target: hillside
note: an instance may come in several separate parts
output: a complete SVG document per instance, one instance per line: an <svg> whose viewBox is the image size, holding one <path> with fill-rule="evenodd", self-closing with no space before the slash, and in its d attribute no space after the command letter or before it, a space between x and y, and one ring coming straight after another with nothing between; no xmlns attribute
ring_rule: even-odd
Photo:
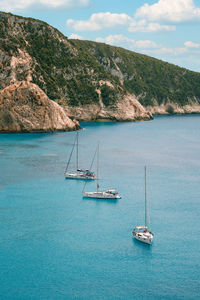
<svg viewBox="0 0 200 300"><path fill-rule="evenodd" d="M94 42L67 39L62 33L44 22L30 18L26 18L6 13L0 12L0 67L1 71L0 82L0 90L19 81L25 81L33 83L43 90L50 99L55 101L64 108L68 115L83 121L106 119L122 121L129 120L151 119L151 113L200 112L200 74L158 60L153 58L116 47Z"/></svg>
<svg viewBox="0 0 200 300"><path fill-rule="evenodd" d="M113 77L118 78L125 89L132 94L136 95L141 104L146 107L152 106L159 106L171 103L183 107L189 104L200 103L200 73L194 72L145 55L143 55L117 47L110 46L105 44L88 41L73 40L73 45L77 47L87 49L97 60L106 71L110 73Z"/></svg>
<svg viewBox="0 0 200 300"><path fill-rule="evenodd" d="M56 103L48 98L46 94L36 85L32 83L25 81L21 81L7 87L0 92L0 132L44 132L65 131L69 131L79 129L80 127L78 123L74 121L74 122L68 117L62 107L61 107Z"/></svg>

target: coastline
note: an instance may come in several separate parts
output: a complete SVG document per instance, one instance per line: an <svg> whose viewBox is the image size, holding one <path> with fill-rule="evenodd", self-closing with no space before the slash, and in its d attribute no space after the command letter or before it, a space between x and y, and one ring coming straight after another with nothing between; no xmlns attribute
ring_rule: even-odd
<svg viewBox="0 0 200 300"><path fill-rule="evenodd" d="M131 121L129 120L114 120L108 119L90 120L92 121L87 120L83 121L85 120L78 121L80 122L80 125L86 123L129 123L147 121L152 121L157 117L173 117L184 116L186 117L193 116L197 115L196 116L200 115L200 112L190 112L192 113L186 112L188 113L175 113L171 114L167 113L160 114L162 113L154 113L152 119L136 120ZM9 130L0 131L0 134L17 134L17 133L21 134L36 133L34 134L41 133L51 133L66 132L70 132L84 129L84 128L80 126L80 128L71 130L65 130L61 129L55 130L36 130L26 131L28 130L20 131L7 131Z"/></svg>

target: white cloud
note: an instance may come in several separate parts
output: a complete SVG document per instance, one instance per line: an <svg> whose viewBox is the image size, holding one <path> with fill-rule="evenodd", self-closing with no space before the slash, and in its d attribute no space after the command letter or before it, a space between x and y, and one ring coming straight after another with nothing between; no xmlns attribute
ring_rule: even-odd
<svg viewBox="0 0 200 300"><path fill-rule="evenodd" d="M199 48L200 46L200 44L189 41L187 41L184 43L185 47L190 48Z"/></svg>
<svg viewBox="0 0 200 300"><path fill-rule="evenodd" d="M158 2L152 5L146 4L145 4L137 10L135 14L135 18L139 18L144 19L151 21L156 21L163 20L173 22L181 22L191 20L200 19L200 7L196 7L193 0L159 0Z"/></svg>
<svg viewBox="0 0 200 300"><path fill-rule="evenodd" d="M134 20L131 22L128 30L131 32L150 32L167 31L172 31L176 29L176 27L171 25L162 25L158 23L151 23L153 22L147 23L148 22L144 19L138 21Z"/></svg>
<svg viewBox="0 0 200 300"><path fill-rule="evenodd" d="M83 37L77 34L72 33L68 38L71 39L77 39L82 40L83 38Z"/></svg>
<svg viewBox="0 0 200 300"><path fill-rule="evenodd" d="M108 12L104 12L106 13L96 13L92 14L90 18L87 20L77 20L69 19L66 21L67 25L77 31L96 31L108 28L114 28L118 27L129 26L128 30L131 32L150 32L167 31L171 31L176 29L176 27L171 25L162 25L158 23L149 23L144 19L137 21L132 18L126 14L122 13L123 14L116 14Z"/></svg>
<svg viewBox="0 0 200 300"><path fill-rule="evenodd" d="M135 44L135 48L140 49L153 49L158 47L158 45L154 42L150 40L138 40L140 41L136 41Z"/></svg>
<svg viewBox="0 0 200 300"><path fill-rule="evenodd" d="M162 47L158 48L154 50L149 51L149 55L150 53L153 54L168 54L174 56L178 56L187 52L188 51L187 48L183 47L169 48L171 47Z"/></svg>
<svg viewBox="0 0 200 300"><path fill-rule="evenodd" d="M104 38L98 37L100 38L96 38L96 41L112 45L123 47L131 50L142 49L148 49L157 48L158 46L155 42L148 40L142 40L136 41L123 35L119 34L120 35L110 35Z"/></svg>
<svg viewBox="0 0 200 300"><path fill-rule="evenodd" d="M4 11L10 12L21 11L19 10L24 10L35 7L52 8L56 9L57 8L70 8L85 7L89 5L90 0L0 0L0 9Z"/></svg>
<svg viewBox="0 0 200 300"><path fill-rule="evenodd" d="M116 46L121 47L134 51L148 55L159 58L160 59L174 63L175 63L181 59L184 61L184 57L187 60L189 56L200 57L200 44L191 42L192 41L186 41L183 46L177 47L164 47L163 45L155 43L154 41L148 40L135 40L125 36L121 34L117 35L109 35L103 38L101 37L96 38L96 41Z"/></svg>
<svg viewBox="0 0 200 300"><path fill-rule="evenodd" d="M78 20L68 19L67 21L67 25L77 31L85 31L83 30L90 31L95 31L107 28L113 28L123 26L129 23L130 23L131 19L128 15L123 13L121 14L106 12L104 13L96 13L92 14L90 18L87 20Z"/></svg>
<svg viewBox="0 0 200 300"><path fill-rule="evenodd" d="M81 20L67 19L67 26L71 27L76 31L96 31L108 28L112 28L128 26L128 32L151 32L172 31L176 30L176 26L171 24L163 24L164 21L177 23L187 21L200 20L200 7L195 6L194 0L157 0L157 2L151 5L146 3L138 9L133 17L131 17L125 13L119 14L108 12L96 13L92 14L88 20Z"/></svg>

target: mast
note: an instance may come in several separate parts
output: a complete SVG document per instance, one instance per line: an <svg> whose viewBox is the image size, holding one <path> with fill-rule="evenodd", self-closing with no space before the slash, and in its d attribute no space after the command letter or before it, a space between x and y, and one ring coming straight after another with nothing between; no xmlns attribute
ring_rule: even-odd
<svg viewBox="0 0 200 300"><path fill-rule="evenodd" d="M91 165L89 170L91 171L91 170L93 166L94 161L96 157L98 149L98 147L97 147L94 154ZM87 183L87 182L86 180L82 191L82 193L83 193L85 189L85 187Z"/></svg>
<svg viewBox="0 0 200 300"><path fill-rule="evenodd" d="M146 165L145 167L145 227L147 227L147 190L146 183L147 185L146 174Z"/></svg>
<svg viewBox="0 0 200 300"><path fill-rule="evenodd" d="M69 165L69 164L71 160L71 159L74 149L76 141L76 137L75 140L70 154L67 164L65 171L65 174L67 172Z"/></svg>
<svg viewBox="0 0 200 300"><path fill-rule="evenodd" d="M77 171L78 169L78 130L77 133L77 155L76 159L77 165Z"/></svg>
<svg viewBox="0 0 200 300"><path fill-rule="evenodd" d="M98 142L97 153L97 172L96 187L96 188L97 193L99 189L99 144Z"/></svg>

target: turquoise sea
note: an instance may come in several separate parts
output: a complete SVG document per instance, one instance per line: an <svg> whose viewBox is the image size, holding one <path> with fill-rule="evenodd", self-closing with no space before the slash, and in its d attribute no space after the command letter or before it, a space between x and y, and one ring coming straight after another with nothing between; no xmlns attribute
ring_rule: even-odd
<svg viewBox="0 0 200 300"><path fill-rule="evenodd" d="M117 188L122 196L119 201L83 200L81 194L83 186L82 181L64 179L64 171L76 134L75 132L20 134L0 134L0 299L35 299L124 299L200 299L200 119L200 115L186 116L165 116L155 117L154 121L130 123L82 123L83 129L79 133L81 167L89 167L98 141L100 142L100 186ZM144 165L147 165L147 188L150 205L151 229L154 233L154 242L150 247L132 239L132 231L133 227L144 223ZM86 185L86 191L95 189L95 183L91 182Z"/></svg>

